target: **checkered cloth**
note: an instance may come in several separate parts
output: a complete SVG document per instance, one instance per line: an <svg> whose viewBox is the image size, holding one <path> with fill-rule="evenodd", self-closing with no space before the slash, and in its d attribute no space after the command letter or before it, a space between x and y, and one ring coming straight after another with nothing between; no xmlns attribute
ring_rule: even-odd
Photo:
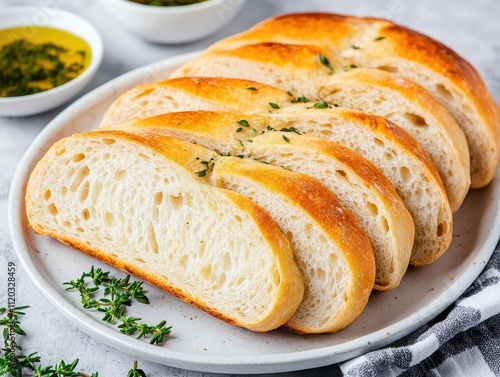
<svg viewBox="0 0 500 377"><path fill-rule="evenodd" d="M500 241L491 259L482 273L469 289L449 308L423 328L386 348L369 353L346 362L340 366L344 376L403 376L407 377L416 376L490 377L500 376Z"/></svg>

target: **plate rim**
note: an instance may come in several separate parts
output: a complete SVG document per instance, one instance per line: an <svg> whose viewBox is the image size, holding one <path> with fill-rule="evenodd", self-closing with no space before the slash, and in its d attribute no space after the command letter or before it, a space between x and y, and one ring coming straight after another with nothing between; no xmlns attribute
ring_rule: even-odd
<svg viewBox="0 0 500 377"><path fill-rule="evenodd" d="M32 282L48 301L75 326L91 336L116 349L147 360L174 367L190 370L215 373L234 373L236 366L239 373L252 374L295 371L324 366L342 362L365 353L385 346L413 332L438 315L457 299L474 281L483 270L494 251L500 235L500 200L497 200L493 221L487 237L481 240L481 246L475 246L478 251L471 261L470 266L455 279L442 293L421 309L400 321L379 330L337 345L287 353L260 355L224 356L196 355L170 350L166 347L156 347L101 324L95 327L96 321L89 321L89 317L83 310L70 304L70 299L62 295L49 283L44 280L43 274L38 271L27 247L29 235L23 227L24 197L25 185L30 172L29 166L35 163L34 158L48 148L47 141L55 133L64 131L73 114L99 96L99 92L106 92L116 85L122 85L132 82L139 82L147 70L162 69L179 65L197 55L202 51L193 51L140 67L119 76L94 89L74 102L54 118L36 137L25 152L16 169L9 192L8 205L8 220L13 247L24 270ZM498 169L492 184L499 185ZM139 341L142 347L135 347Z"/></svg>

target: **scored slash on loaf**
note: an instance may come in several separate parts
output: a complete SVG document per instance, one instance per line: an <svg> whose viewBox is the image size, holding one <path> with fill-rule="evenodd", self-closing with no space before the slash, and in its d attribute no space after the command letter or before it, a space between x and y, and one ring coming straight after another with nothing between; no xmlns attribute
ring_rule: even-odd
<svg viewBox="0 0 500 377"><path fill-rule="evenodd" d="M458 211L470 188L482 188L490 182L499 166L500 110L476 70L450 49L426 36L384 20L307 12L273 17L240 34L221 40L176 70L168 80L140 85L121 94L109 107L96 131L73 135L54 144L36 166L27 184L26 205L29 225L39 234L49 235L74 248L132 274L229 323L262 333L280 327L300 333L338 332L360 316L373 290L389 291L400 286L409 265L422 266L435 262L449 247L453 237L453 213Z"/></svg>

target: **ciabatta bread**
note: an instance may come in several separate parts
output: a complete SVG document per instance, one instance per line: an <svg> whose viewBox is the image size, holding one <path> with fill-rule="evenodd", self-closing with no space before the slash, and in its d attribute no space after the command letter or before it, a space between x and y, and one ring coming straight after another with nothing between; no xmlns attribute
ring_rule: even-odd
<svg viewBox="0 0 500 377"><path fill-rule="evenodd" d="M190 61L173 73L171 77L186 76L218 76L247 79L261 82L290 91L300 98L307 97L313 105L316 99L382 116L393 121L414 137L431 156L440 174L449 197L451 206L455 211L460 206L470 187L470 157L466 138L453 117L424 89L410 80L392 73L376 69L351 68L346 71L333 68L335 58L327 49L304 45L292 45L273 43L262 43L242 46L235 49L206 53ZM330 63L326 64L326 58Z"/></svg>
<svg viewBox="0 0 500 377"><path fill-rule="evenodd" d="M127 123L118 127L132 132L136 130L174 136L206 147L225 155L246 157L306 174L317 179L332 191L344 206L354 214L367 233L375 254L376 267L375 290L389 290L397 287L407 269L413 247L415 231L413 219L392 184L374 165L360 155L337 143L303 134L294 127L286 128L286 123L271 118L232 113L199 111L191 112L170 113ZM277 129L285 129L290 132L272 132ZM430 223L434 220L429 217L426 224Z"/></svg>
<svg viewBox="0 0 500 377"><path fill-rule="evenodd" d="M328 49L335 57L339 64L336 68L340 70L354 66L380 69L397 73L417 83L428 90L448 111L455 118L467 137L471 156L472 187L476 188L484 186L490 182L495 173L499 158L500 138L500 111L486 84L475 69L464 59L445 45L427 36L386 20L371 18L362 18L323 13L303 13L282 15L264 20L247 31L214 44L207 51L227 50L250 44L269 42L312 45Z"/></svg>
<svg viewBox="0 0 500 377"><path fill-rule="evenodd" d="M36 166L29 179L26 194L26 208L29 224L37 233L50 236L108 264L124 270L184 300L229 323L256 331L269 331L289 321L302 300L304 291L303 281L293 257L289 242L268 213L240 194L211 186L205 178L197 178L217 156L207 149L172 138L158 135L141 136L117 131L100 131L73 135L54 144ZM364 291L360 299L365 303L366 299Z"/></svg>
<svg viewBox="0 0 500 377"><path fill-rule="evenodd" d="M374 283L375 271L374 255L367 236L351 212L342 207L335 196L324 186L309 176L251 160L234 157L222 157L215 162L211 178L216 185L237 191L251 199L269 212L289 239L298 265L302 272L306 288L304 299L294 315L284 326L289 329L301 333L313 333L336 332L351 323L363 310L367 302Z"/></svg>

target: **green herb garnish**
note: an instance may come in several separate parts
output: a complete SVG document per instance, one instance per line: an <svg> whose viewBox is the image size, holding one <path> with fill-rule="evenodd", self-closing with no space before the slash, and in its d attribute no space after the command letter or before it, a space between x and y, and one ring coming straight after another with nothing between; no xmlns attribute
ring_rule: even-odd
<svg viewBox="0 0 500 377"><path fill-rule="evenodd" d="M282 135L283 140L288 143L290 142L290 139L288 138L284 135Z"/></svg>
<svg viewBox="0 0 500 377"><path fill-rule="evenodd" d="M269 102L269 105L274 109L279 109L280 107L279 105L275 103Z"/></svg>
<svg viewBox="0 0 500 377"><path fill-rule="evenodd" d="M210 161L201 161L199 162L203 165L205 165L205 169L199 171L195 173L198 177L205 177L208 171L213 163L214 158L211 158Z"/></svg>
<svg viewBox="0 0 500 377"><path fill-rule="evenodd" d="M344 66L344 71L347 71L351 69L355 69L358 68L357 65L353 64L348 65Z"/></svg>
<svg viewBox="0 0 500 377"><path fill-rule="evenodd" d="M114 324L116 321L121 322L118 327L123 334L132 335L138 334L136 339L150 337L149 344L160 344L164 342L165 336L169 335L171 331L171 327L165 327L167 321L162 321L153 326L137 322L142 318L126 316L126 306L130 306L133 298L137 302L148 304L149 300L146 296L147 291L143 289L142 282L138 281L130 282L130 274L121 279L109 278L109 272L105 272L101 269L92 267L90 272L82 274L78 279L63 283L69 286L66 290L76 289L80 294L82 306L86 309L95 309L100 312L104 313L102 320L109 323ZM101 288L104 288L103 297L99 298L95 297ZM94 285L88 286L87 281L88 277Z"/></svg>
<svg viewBox="0 0 500 377"><path fill-rule="evenodd" d="M0 314L6 314L6 316L0 319L0 326L3 326L3 332L4 344L0 351L0 376L8 375L15 376L24 376L27 369L35 377L64 377L87 376L89 375L75 371L79 358L69 363L62 360L54 366L40 366L41 358L36 351L27 355L23 353L23 348L16 339L17 336L26 336L27 334L21 327L20 317L25 315L24 309L28 308L28 306L20 306L12 308L0 308ZM96 372L89 377L98 377L98 373Z"/></svg>
<svg viewBox="0 0 500 377"><path fill-rule="evenodd" d="M330 108L329 104L327 102L323 101L316 101L314 105L311 107L318 109L323 109Z"/></svg>
<svg viewBox="0 0 500 377"><path fill-rule="evenodd" d="M288 128L283 128L279 130L282 132L291 132L301 135L301 132L299 131L294 127L290 127Z"/></svg>
<svg viewBox="0 0 500 377"><path fill-rule="evenodd" d="M299 97L296 97L291 100L292 103L305 103L309 102L309 99L307 97L303 96Z"/></svg>
<svg viewBox="0 0 500 377"><path fill-rule="evenodd" d="M325 56L322 54L318 54L318 58L321 64L328 68L330 70L330 74L334 73L334 70L330 63L329 59Z"/></svg>
<svg viewBox="0 0 500 377"><path fill-rule="evenodd" d="M243 119L241 121L240 119L237 123L244 127L249 127L249 124L247 120Z"/></svg>

